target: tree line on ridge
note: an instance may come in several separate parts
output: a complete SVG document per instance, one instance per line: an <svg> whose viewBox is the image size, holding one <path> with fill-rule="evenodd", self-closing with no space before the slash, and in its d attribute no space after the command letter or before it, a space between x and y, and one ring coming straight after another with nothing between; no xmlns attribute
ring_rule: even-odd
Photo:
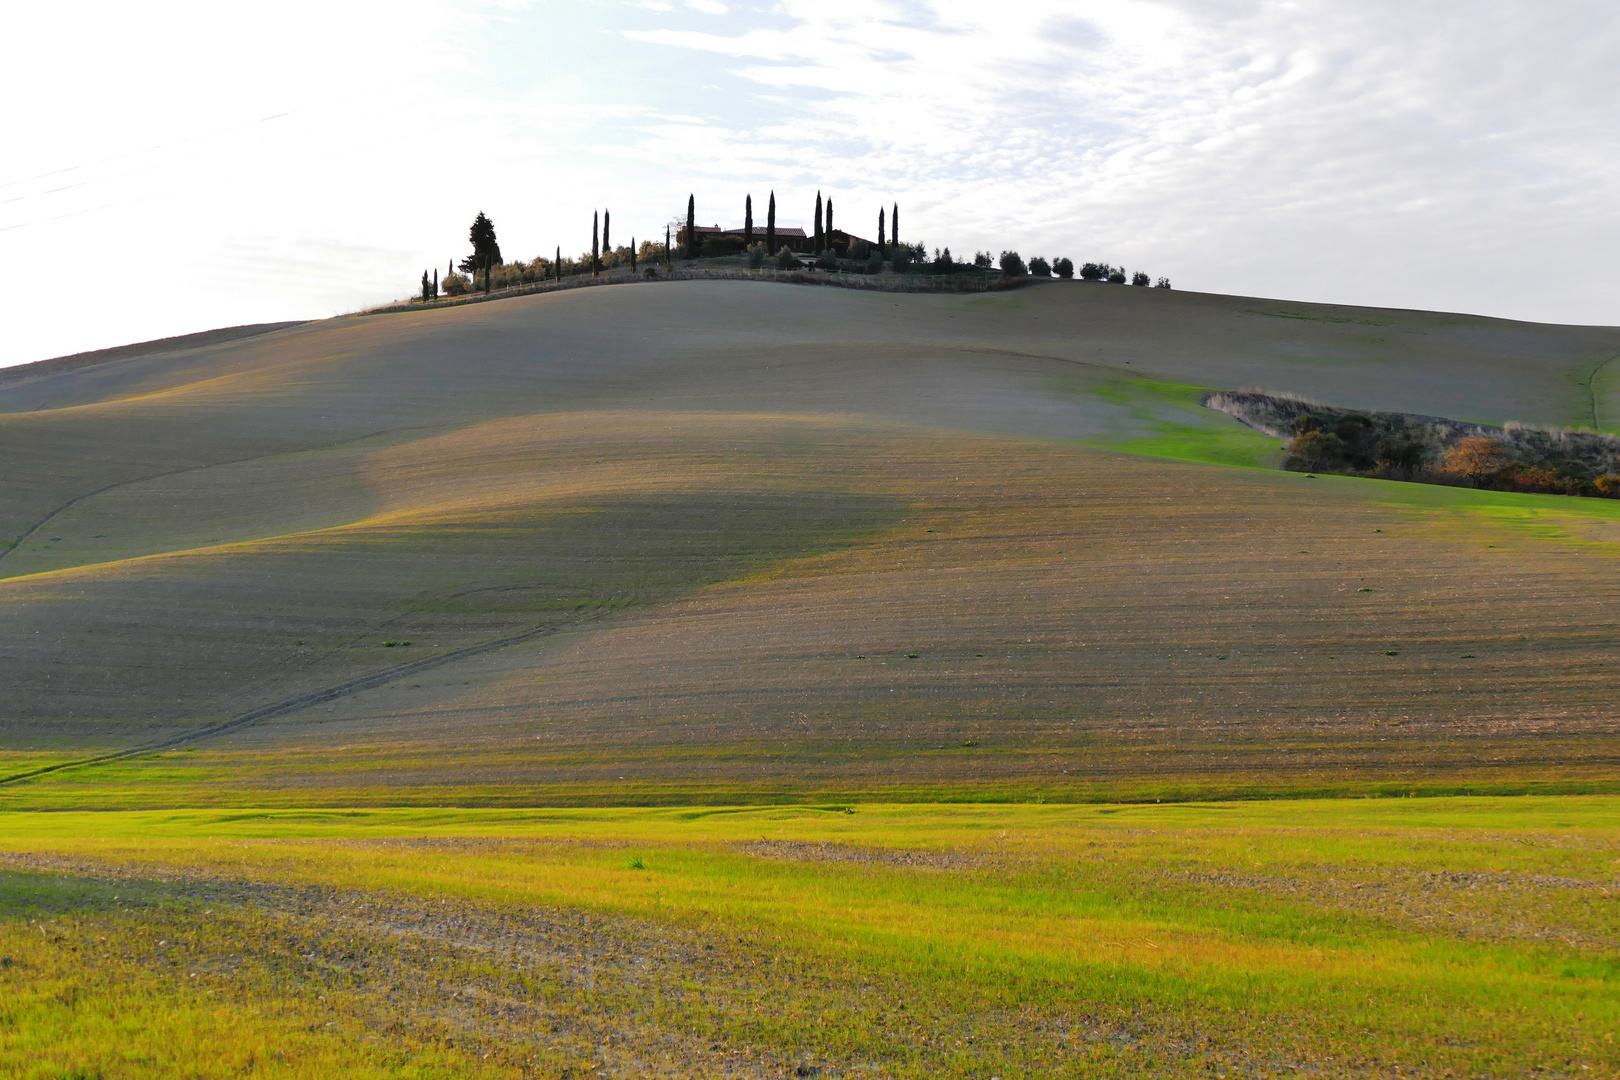
<svg viewBox="0 0 1620 1080"><path fill-rule="evenodd" d="M927 244L901 242L899 202L878 209L875 242L834 228L834 200L817 192L812 230L778 229L775 191L769 194L764 228L755 227L751 194L745 196L742 229L703 228L697 225L695 195L689 195L684 222L667 224L662 244L649 239L616 247L611 242L611 216L608 210L593 213L591 248L577 257L563 256L559 245L552 255L510 263L503 259L493 221L480 210L467 234L473 252L457 261L452 258L441 280L437 268L421 273L420 301L537 282L622 269L654 277L673 268L676 261L744 260L751 269L804 270L850 273L998 274L1010 278L1054 278L1170 289L1171 281L1103 262L1085 262L1077 269L1069 258L1033 257L1026 262L1017 251L976 252L970 260L954 258L949 247L928 250Z"/></svg>

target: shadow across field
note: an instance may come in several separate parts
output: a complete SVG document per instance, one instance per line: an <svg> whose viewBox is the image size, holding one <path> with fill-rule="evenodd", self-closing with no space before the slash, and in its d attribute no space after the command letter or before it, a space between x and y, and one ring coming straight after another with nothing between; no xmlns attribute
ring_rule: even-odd
<svg viewBox="0 0 1620 1080"><path fill-rule="evenodd" d="M848 549L876 535L903 510L892 497L830 492L657 492L603 497L434 520L358 525L252 543L19 578L7 583L6 628L15 636L4 734L11 742L98 744L108 753L171 744L289 713L471 656L760 572L783 561ZM77 672L73 686L64 689L57 676L66 668ZM39 627L69 627L47 637Z"/></svg>
<svg viewBox="0 0 1620 1080"><path fill-rule="evenodd" d="M0 561L0 776L216 730L211 740L0 788L5 805L413 804L894 798L1176 798L1325 792L1596 790L1616 783L1612 677L1620 506L1571 508L1566 500L1207 466L1269 464L1276 442L1198 404L1211 387L1257 385L1372 409L1554 424L1587 419L1611 381L1618 331L1052 282L1001 294L905 296L715 280L583 290L381 318L344 318L23 379L0 387L0 539L25 538Z"/></svg>

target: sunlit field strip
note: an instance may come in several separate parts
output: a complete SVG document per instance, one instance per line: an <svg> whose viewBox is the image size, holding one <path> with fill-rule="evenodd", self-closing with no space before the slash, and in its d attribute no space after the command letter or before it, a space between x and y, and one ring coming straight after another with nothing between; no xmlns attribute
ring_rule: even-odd
<svg viewBox="0 0 1620 1080"><path fill-rule="evenodd" d="M1571 769L1530 765L1513 775L1404 778L1399 776L1354 780L1283 776L1166 776L1057 784L1041 781L850 782L840 787L823 783L811 788L774 781L752 784L731 782L573 781L554 783L491 784L470 780L451 789L439 786L345 784L336 794L322 796L326 805L370 811L402 807L521 808L540 803L562 807L796 807L837 800L863 805L898 800L974 806L1010 803L1063 806L1121 802L1163 804L1232 800L1620 795L1620 779L1594 765L1586 776L1570 776ZM262 767L271 779L289 771L287 761L261 761L259 754L223 755L225 760L170 761L181 750L52 773L48 783L23 782L0 789L0 811L164 811L185 807L297 811L309 796L296 785L248 786L242 772ZM419 764L417 757L357 748L362 767L374 759L379 765ZM60 755L16 755L7 765L19 772L62 762ZM345 774L330 758L311 763L311 777ZM503 764L502 754L489 759L463 758L463 768ZM565 764L595 766L596 759L570 756Z"/></svg>
<svg viewBox="0 0 1620 1080"><path fill-rule="evenodd" d="M4 848L156 870L470 903L496 910L579 909L758 939L817 967L861 971L958 1010L1146 1009L1158 1026L1188 1024L1345 1063L1397 1054L1443 1067L1492 1068L1573 1053L1592 1068L1613 1069L1614 1047L1603 1037L1620 1019L1619 920L1613 906L1620 829L1616 799L1573 798L1337 801L1170 807L837 807L714 811L405 811L7 815ZM1348 882L1377 886L1367 902L1325 900L1320 887ZM1471 875L1498 885L1432 894L1434 874ZM846 1053L866 1045L851 1034Z"/></svg>

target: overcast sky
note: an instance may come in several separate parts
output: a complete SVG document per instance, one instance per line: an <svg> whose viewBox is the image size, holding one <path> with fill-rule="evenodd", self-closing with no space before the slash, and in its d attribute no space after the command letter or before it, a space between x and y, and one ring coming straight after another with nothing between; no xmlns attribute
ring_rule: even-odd
<svg viewBox="0 0 1620 1080"><path fill-rule="evenodd" d="M470 218L486 211L509 258L589 248L592 209L611 208L615 241L656 236L695 191L700 223L740 224L743 195L777 193L781 224L806 224L818 189L835 199L840 227L871 235L879 205L902 204L902 238L967 253L981 248L1122 264L1192 289L1327 301L1458 310L1532 320L1620 324L1620 7L1611 0L1097 0L609 0L158 3L14 4L0 46L9 102L0 115L0 263L10 270L0 303L0 365L236 323L328 316L410 293L422 270L465 255Z"/></svg>

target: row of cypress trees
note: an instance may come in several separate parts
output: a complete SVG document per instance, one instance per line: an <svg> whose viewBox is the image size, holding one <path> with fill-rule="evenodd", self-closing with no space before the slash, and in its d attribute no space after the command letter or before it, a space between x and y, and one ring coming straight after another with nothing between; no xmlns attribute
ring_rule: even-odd
<svg viewBox="0 0 1620 1080"><path fill-rule="evenodd" d="M493 222L480 210L468 232L474 250L473 255L462 260L461 269L472 276L475 289L479 272L483 273L485 294L490 292L493 267L503 263ZM601 252L612 250L610 237L611 221L610 211L593 212L591 267L593 275L601 272ZM817 253L827 249L833 229L833 202L830 196L824 201L818 190L815 203L813 245ZM880 207L878 218L878 245L880 250L899 243L899 209L897 201L888 220ZM777 250L776 225L776 201L773 189L769 197L764 243L768 252ZM696 242L695 194L689 194L686 219L687 252L694 256L699 248ZM431 275L424 269L421 281L421 298L425 302L438 297L440 290L438 271L434 268ZM745 196L744 247L753 247L755 234L751 194ZM559 244L552 265L552 275L560 281L562 264ZM636 244L632 236L629 250L632 272L636 267ZM665 256L667 261L671 251L669 230L666 225ZM453 260L446 274L453 274L456 266Z"/></svg>
<svg viewBox="0 0 1620 1080"><path fill-rule="evenodd" d="M599 248L597 234L597 216L593 212L593 227L591 257L591 268L593 276L601 272L601 252L612 252L610 236L610 212L605 209L600 213L601 231L601 240ZM636 268L636 239L632 236L629 248L630 252L630 267L633 272ZM554 273L557 280L561 280L560 246L557 250L557 258L554 262Z"/></svg>
<svg viewBox="0 0 1620 1080"><path fill-rule="evenodd" d="M816 253L827 249L833 229L833 202L830 196L823 202L822 194L818 190L815 205L813 243ZM880 208L878 218L878 245L880 249L899 244L899 209L897 201L892 207L892 217L886 221L884 208ZM696 242L695 194L689 194L686 218L686 247L689 255L695 255L699 247ZM773 189L769 197L765 241L767 251L776 252L776 201ZM744 247L752 247L755 234L751 193L745 197L744 228ZM666 251L668 251L669 236L666 229Z"/></svg>
<svg viewBox="0 0 1620 1080"><path fill-rule="evenodd" d="M469 239L474 249L473 255L462 260L459 268L471 277L473 287L477 288L478 276L482 272L485 294L490 292L493 268L503 264L493 222L480 210L469 231ZM602 251L611 249L611 218L609 210L593 213L592 241L590 263L592 275L600 272ZM425 303L440 296L440 281L436 267L430 274L425 269L421 281L421 298ZM558 244L552 262L549 276L560 281L562 276L561 252ZM635 270L637 257L635 241L632 236L630 248L630 269ZM455 273L457 265L453 259L447 270L447 276Z"/></svg>

